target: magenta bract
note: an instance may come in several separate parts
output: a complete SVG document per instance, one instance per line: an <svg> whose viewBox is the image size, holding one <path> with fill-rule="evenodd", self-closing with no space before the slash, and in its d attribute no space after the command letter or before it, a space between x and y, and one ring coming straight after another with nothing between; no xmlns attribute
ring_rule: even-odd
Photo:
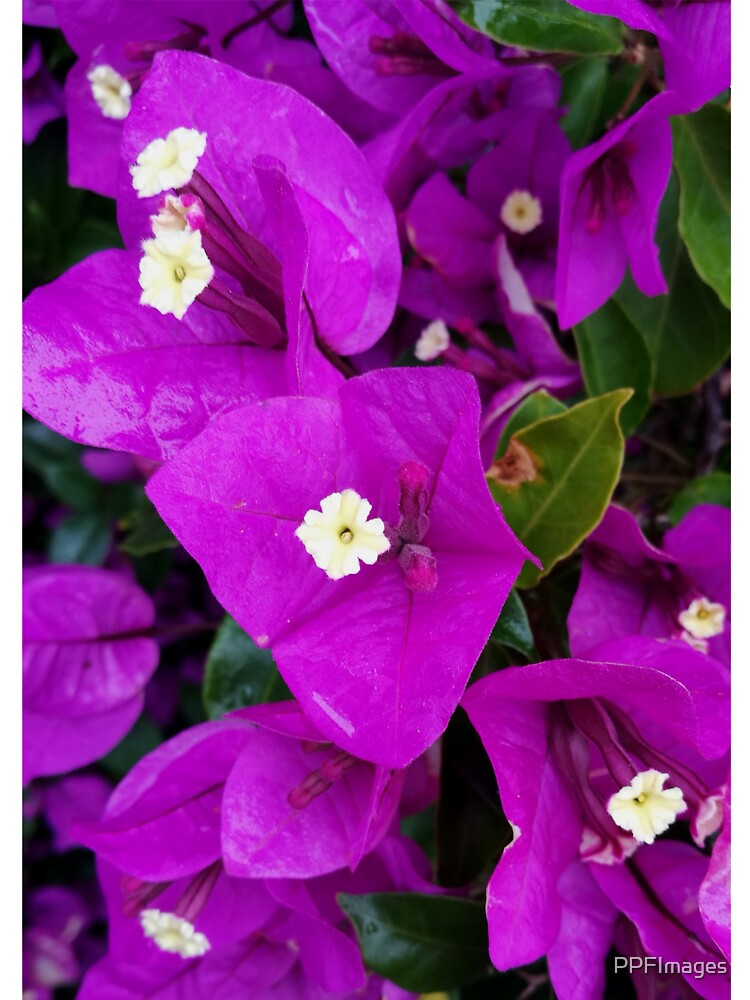
<svg viewBox="0 0 750 1000"><path fill-rule="evenodd" d="M144 687L157 666L159 651L155 640L137 635L154 623L154 609L151 600L137 585L116 573L94 567L71 566L36 566L23 571L24 782L38 776L63 773L89 763L107 753L128 731L142 710Z"/></svg>
<svg viewBox="0 0 750 1000"><path fill-rule="evenodd" d="M337 401L287 398L227 413L149 481L148 493L167 523L202 567L217 598L260 646L270 646L283 675L314 724L338 745L360 758L402 768L432 744L446 726L527 553L512 535L490 494L482 471L477 440L479 401L474 380L466 374L443 369L405 370L376 371L344 384ZM428 531L419 541L437 561L437 586L429 593L409 590L399 558L361 567L358 574L334 581L318 568L295 533L306 515L332 493L350 488L372 504L372 514L395 526L399 521L399 468L411 460L426 468Z"/></svg>

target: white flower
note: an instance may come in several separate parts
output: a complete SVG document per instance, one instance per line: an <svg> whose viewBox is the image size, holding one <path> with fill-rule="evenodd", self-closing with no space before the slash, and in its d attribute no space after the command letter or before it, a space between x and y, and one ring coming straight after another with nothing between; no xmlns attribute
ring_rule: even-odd
<svg viewBox="0 0 750 1000"><path fill-rule="evenodd" d="M142 289L140 303L154 307L162 314L171 314L181 319L197 296L207 287L214 275L214 270L202 246L200 231L186 231L161 234L153 240L144 240L142 247L144 254L140 262L140 273L139 282Z"/></svg>
<svg viewBox="0 0 750 1000"><path fill-rule="evenodd" d="M157 139L148 144L140 153L135 164L130 169L133 179L133 186L140 197L149 197L170 189L182 187L188 183L206 146L206 134L193 129L180 127L173 130L164 138Z"/></svg>
<svg viewBox="0 0 750 1000"><path fill-rule="evenodd" d="M166 952L179 954L183 959L192 958L204 955L212 947L205 935L195 929L192 923L174 914L154 909L147 909L140 912L140 922L146 936L152 939L160 949Z"/></svg>
<svg viewBox="0 0 750 1000"><path fill-rule="evenodd" d="M692 601L688 608L679 614L678 619L681 626L696 639L707 639L719 635L724 631L726 614L726 610L722 604L709 602L704 596Z"/></svg>
<svg viewBox="0 0 750 1000"><path fill-rule="evenodd" d="M294 531L318 566L334 581L359 572L361 561L369 565L375 564L379 555L390 549L390 544L384 533L384 522L378 518L367 521L372 508L369 502L351 489L327 496L320 502L320 511L312 509L305 514L304 522Z"/></svg>
<svg viewBox="0 0 750 1000"><path fill-rule="evenodd" d="M423 329L414 347L415 356L421 361L426 362L434 360L450 346L451 340L449 331L443 320L436 319Z"/></svg>
<svg viewBox="0 0 750 1000"><path fill-rule="evenodd" d="M652 769L635 775L630 785L622 788L611 797L607 805L607 811L614 821L620 828L631 832L639 843L652 844L656 836L664 832L674 821L677 815L687 809L682 790L677 787L664 789L663 785L670 775Z"/></svg>
<svg viewBox="0 0 750 1000"><path fill-rule="evenodd" d="M126 118L131 108L132 89L130 83L124 78L112 67L108 65L97 65L87 74L87 78L91 85L92 94L104 117L119 120Z"/></svg>
<svg viewBox="0 0 750 1000"><path fill-rule="evenodd" d="M534 230L542 221L542 203L528 191L518 189L511 192L506 198L501 209L500 216L502 222L513 232L524 235Z"/></svg>

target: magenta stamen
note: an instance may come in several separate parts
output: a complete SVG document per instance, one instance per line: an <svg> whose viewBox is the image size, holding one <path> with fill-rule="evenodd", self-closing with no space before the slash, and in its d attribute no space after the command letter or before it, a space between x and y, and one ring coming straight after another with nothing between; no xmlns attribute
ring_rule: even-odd
<svg viewBox="0 0 750 1000"><path fill-rule="evenodd" d="M596 745L612 778L618 787L628 786L634 777L641 769L633 761L620 743L617 731L604 706L596 699L577 699L566 702L566 711L574 727Z"/></svg>
<svg viewBox="0 0 750 1000"><path fill-rule="evenodd" d="M205 905L222 870L222 861L217 861L200 872L191 880L178 901L173 912L193 924Z"/></svg>
<svg viewBox="0 0 750 1000"><path fill-rule="evenodd" d="M126 42L123 48L124 55L131 61L151 62L155 54L162 51L174 50L191 51L197 51L206 48L203 44L206 33L204 29L196 26L188 31L168 39L155 40L133 41Z"/></svg>
<svg viewBox="0 0 750 1000"><path fill-rule="evenodd" d="M138 879L132 876L124 875L119 882L123 896L121 911L124 916L131 917L135 916L149 903L165 891L169 886L171 882L149 882Z"/></svg>
<svg viewBox="0 0 750 1000"><path fill-rule="evenodd" d="M415 75L448 76L453 75L453 71L439 60L424 42L415 35L397 31L391 37L371 36L369 40L369 51L379 57L375 62L376 74L383 76L411 76Z"/></svg>
<svg viewBox="0 0 750 1000"><path fill-rule="evenodd" d="M245 296L234 293L223 284L215 275L207 287L196 299L207 307L226 314L247 337L252 342L260 346L269 348L279 345L283 339L283 333L273 316L256 301Z"/></svg>

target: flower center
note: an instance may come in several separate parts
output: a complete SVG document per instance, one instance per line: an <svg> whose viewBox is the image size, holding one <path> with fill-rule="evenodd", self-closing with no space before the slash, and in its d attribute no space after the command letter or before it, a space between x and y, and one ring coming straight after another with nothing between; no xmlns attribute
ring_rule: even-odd
<svg viewBox="0 0 750 1000"><path fill-rule="evenodd" d="M415 355L420 361L427 362L434 360L450 347L451 341L450 334L444 320L438 319L428 324L422 331L415 345L414 350Z"/></svg>
<svg viewBox="0 0 750 1000"><path fill-rule="evenodd" d="M635 774L630 784L622 788L608 800L607 811L614 821L620 828L632 833L638 843L652 844L656 836L666 831L672 824L678 815L687 809L682 790L678 787L664 788L664 784L670 775L652 769Z"/></svg>
<svg viewBox="0 0 750 1000"><path fill-rule="evenodd" d="M517 189L511 192L506 198L501 209L500 216L502 222L514 233L524 235L536 229L542 222L543 214L541 201L526 190Z"/></svg>
<svg viewBox="0 0 750 1000"><path fill-rule="evenodd" d="M126 118L131 108L131 97L133 92L130 83L112 67L108 65L97 65L86 75L91 87L92 95L104 117L119 120Z"/></svg>
<svg viewBox="0 0 750 1000"><path fill-rule="evenodd" d="M153 908L144 910L140 913L140 921L145 935L153 940L162 951L178 954L185 959L202 956L212 947L205 935L195 929L192 923L172 913L162 911Z"/></svg>
<svg viewBox="0 0 750 1000"><path fill-rule="evenodd" d="M689 635L697 639L706 639L714 637L722 633L725 627L726 610L722 604L711 602L706 597L698 597L691 602L687 609L683 610L678 616L679 623Z"/></svg>
<svg viewBox="0 0 750 1000"><path fill-rule="evenodd" d="M385 535L385 527L383 521L377 517L367 521L373 506L351 488L325 497L320 504L320 510L308 510L301 525L294 531L317 565L334 581L360 571L360 561L372 566L381 554L387 551L391 545Z"/></svg>
<svg viewBox="0 0 750 1000"><path fill-rule="evenodd" d="M148 883L130 876L122 876L121 887L124 896L122 908L125 915L130 917L138 915L144 933L163 951L177 954L186 959L198 957L206 953L212 946L206 936L195 929L195 921L208 900L222 870L222 863L218 860L190 878L187 885L171 912L146 906L170 887L170 882Z"/></svg>
<svg viewBox="0 0 750 1000"><path fill-rule="evenodd" d="M154 307L162 314L171 314L181 320L196 297L207 288L214 275L214 270L201 244L201 232L184 231L167 233L152 240L144 241L142 247L144 254L140 262L140 274L139 281L142 291L140 303Z"/></svg>

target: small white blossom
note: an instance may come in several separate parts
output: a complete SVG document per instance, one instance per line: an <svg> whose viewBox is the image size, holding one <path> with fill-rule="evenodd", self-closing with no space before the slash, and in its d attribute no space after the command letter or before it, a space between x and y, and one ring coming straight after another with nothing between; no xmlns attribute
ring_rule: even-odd
<svg viewBox="0 0 750 1000"><path fill-rule="evenodd" d="M664 789L663 785L670 775L651 769L635 775L630 785L622 788L611 797L607 805L607 811L619 828L630 831L638 842L649 844L653 843L656 836L664 832L674 821L677 815L687 809L681 788L675 787Z"/></svg>
<svg viewBox="0 0 750 1000"><path fill-rule="evenodd" d="M719 635L724 631L726 614L726 610L722 604L710 602L704 596L693 600L687 609L681 612L678 617L680 624L689 634L698 639L707 639Z"/></svg>
<svg viewBox="0 0 750 1000"><path fill-rule="evenodd" d="M320 502L320 510L310 510L305 514L304 522L294 531L318 566L334 581L359 572L361 561L372 566L377 560L378 556L389 549L390 544L384 533L384 522L378 518L367 521L372 508L369 502L350 488L342 492L329 495Z"/></svg>
<svg viewBox="0 0 750 1000"><path fill-rule="evenodd" d="M426 362L434 360L450 346L451 340L449 331L443 320L436 319L423 329L414 347L415 356L421 361Z"/></svg>
<svg viewBox="0 0 750 1000"><path fill-rule="evenodd" d="M501 209L500 216L502 222L512 231L523 236L532 231L541 224L543 215L541 201L529 192L517 189L511 192L506 198Z"/></svg>
<svg viewBox="0 0 750 1000"><path fill-rule="evenodd" d="M146 936L152 939L162 951L179 954L184 959L202 956L212 947L205 935L195 929L191 922L174 914L154 909L147 909L140 912L140 922Z"/></svg>
<svg viewBox="0 0 750 1000"><path fill-rule="evenodd" d="M127 117L131 107L132 88L129 82L112 67L108 65L97 65L87 75L93 97L100 109L104 117L116 120L121 120Z"/></svg>
<svg viewBox="0 0 750 1000"><path fill-rule="evenodd" d="M200 158L204 153L206 145L206 134L193 129L180 127L173 130L164 138L158 138L147 145L138 156L137 163L129 168L133 178L133 186L140 197L149 197L170 189L182 187L189 182Z"/></svg>
<svg viewBox="0 0 750 1000"><path fill-rule="evenodd" d="M171 232L143 242L139 282L142 289L140 303L154 307L162 314L171 314L181 320L195 299L208 285L213 278L214 270L202 246L200 231Z"/></svg>

